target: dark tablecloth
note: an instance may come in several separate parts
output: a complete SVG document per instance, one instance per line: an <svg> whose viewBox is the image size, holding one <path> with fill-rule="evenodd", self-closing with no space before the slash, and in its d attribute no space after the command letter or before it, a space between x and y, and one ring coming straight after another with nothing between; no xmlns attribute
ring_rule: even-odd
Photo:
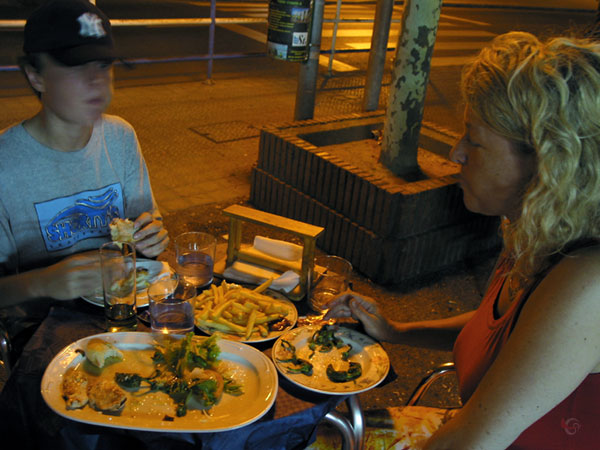
<svg viewBox="0 0 600 450"><path fill-rule="evenodd" d="M3 437L3 449L11 441L16 443L14 448L21 450L34 449L104 450L169 449L302 449L314 440L316 427L323 417L348 397L315 394L299 388L281 377L277 400L269 412L258 421L239 429L215 433L181 433L145 432L88 425L66 419L53 412L45 403L40 392L41 379L46 368L55 355L72 342L90 335L105 332L102 309L79 300L52 307L49 314L27 344L8 381L0 396L0 432ZM140 324L141 331L146 328Z"/></svg>

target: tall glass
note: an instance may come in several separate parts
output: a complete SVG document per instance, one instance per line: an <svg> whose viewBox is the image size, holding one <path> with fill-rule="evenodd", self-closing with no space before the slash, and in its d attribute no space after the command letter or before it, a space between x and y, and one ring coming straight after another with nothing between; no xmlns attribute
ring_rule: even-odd
<svg viewBox="0 0 600 450"><path fill-rule="evenodd" d="M177 236L174 242L176 257L176 262L175 271L188 283L193 285L197 288L201 288L206 286L212 282L213 278L213 271L216 248L216 238L209 234L201 232L187 232Z"/></svg>
<svg viewBox="0 0 600 450"><path fill-rule="evenodd" d="M349 288L349 280L352 270L352 266L350 262L341 257L329 255L315 257L315 269L311 286L309 301L309 305L314 311L322 313L327 310L326 305L337 296ZM318 270L322 271L319 274Z"/></svg>
<svg viewBox="0 0 600 450"><path fill-rule="evenodd" d="M151 323L151 327L154 332L165 334L185 334L193 330L194 326L194 303L196 295L196 290L194 286L187 283L176 274L173 274L169 277L163 278L150 285L148 289L149 307Z"/></svg>
<svg viewBox="0 0 600 450"><path fill-rule="evenodd" d="M103 287L104 307L107 331L113 332L120 331L131 331L137 329L136 300L136 267L135 250L132 244L108 242L100 246L100 255Z"/></svg>

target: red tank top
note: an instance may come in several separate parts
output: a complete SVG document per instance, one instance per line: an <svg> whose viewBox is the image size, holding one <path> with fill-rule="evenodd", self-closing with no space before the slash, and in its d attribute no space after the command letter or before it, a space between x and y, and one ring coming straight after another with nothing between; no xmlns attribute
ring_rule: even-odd
<svg viewBox="0 0 600 450"><path fill-rule="evenodd" d="M457 338L454 348L454 360L457 373L461 398L464 404L469 399L507 340L518 318L520 312L534 286L522 293L520 298L512 302L507 312L500 318L495 317L495 308L505 277L511 267L511 261L504 257L500 262L481 304L473 317L465 326ZM522 433L508 449L533 449L538 450L555 449L559 450L580 449L600 449L600 373L588 375L577 388L564 400Z"/></svg>

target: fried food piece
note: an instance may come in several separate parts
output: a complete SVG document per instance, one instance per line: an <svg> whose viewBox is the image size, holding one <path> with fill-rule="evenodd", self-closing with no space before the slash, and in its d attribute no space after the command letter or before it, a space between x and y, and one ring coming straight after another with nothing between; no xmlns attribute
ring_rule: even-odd
<svg viewBox="0 0 600 450"><path fill-rule="evenodd" d="M66 408L70 410L82 408L88 403L88 397L87 393L88 379L84 373L74 367L70 367L63 376L62 387L62 395L66 403Z"/></svg>
<svg viewBox="0 0 600 450"><path fill-rule="evenodd" d="M137 290L144 289L148 287L150 283L150 274L148 269L143 267L140 267L136 268L136 288Z"/></svg>
<svg viewBox="0 0 600 450"><path fill-rule="evenodd" d="M116 242L127 243L134 243L136 239L132 238L135 231L134 222L129 219L114 218L109 225L111 236L112 241Z"/></svg>
<svg viewBox="0 0 600 450"><path fill-rule="evenodd" d="M89 405L94 409L109 414L117 414L121 412L127 399L125 392L119 388L117 384L113 381L102 378L96 382L88 386L87 393L89 401Z"/></svg>
<svg viewBox="0 0 600 450"><path fill-rule="evenodd" d="M85 350L85 354L90 363L99 368L103 368L106 362L109 357L115 358L118 360L123 360L123 355L120 350L111 344L98 338L93 338L88 342Z"/></svg>

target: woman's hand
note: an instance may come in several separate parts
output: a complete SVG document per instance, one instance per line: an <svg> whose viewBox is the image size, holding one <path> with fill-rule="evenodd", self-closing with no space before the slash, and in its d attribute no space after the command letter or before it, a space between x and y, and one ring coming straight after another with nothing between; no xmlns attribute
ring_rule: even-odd
<svg viewBox="0 0 600 450"><path fill-rule="evenodd" d="M32 275L31 280L34 285L35 292L34 297L49 297L60 300L68 300L93 293L97 288L102 286L102 279L99 253L96 249L88 252L72 255L55 264L31 272Z"/></svg>
<svg viewBox="0 0 600 450"><path fill-rule="evenodd" d="M391 341L394 331L394 325L383 316L376 301L366 296L360 296L353 292L347 291L337 297L325 306L330 309L325 316L325 319L337 317L351 317L359 321L363 324L365 331L374 338L383 341Z"/></svg>
<svg viewBox="0 0 600 450"><path fill-rule="evenodd" d="M162 219L156 218L148 212L144 212L134 221L134 227L137 231L134 233L135 245L137 251L148 257L155 257L162 253L167 247L169 243L168 231L164 228Z"/></svg>

